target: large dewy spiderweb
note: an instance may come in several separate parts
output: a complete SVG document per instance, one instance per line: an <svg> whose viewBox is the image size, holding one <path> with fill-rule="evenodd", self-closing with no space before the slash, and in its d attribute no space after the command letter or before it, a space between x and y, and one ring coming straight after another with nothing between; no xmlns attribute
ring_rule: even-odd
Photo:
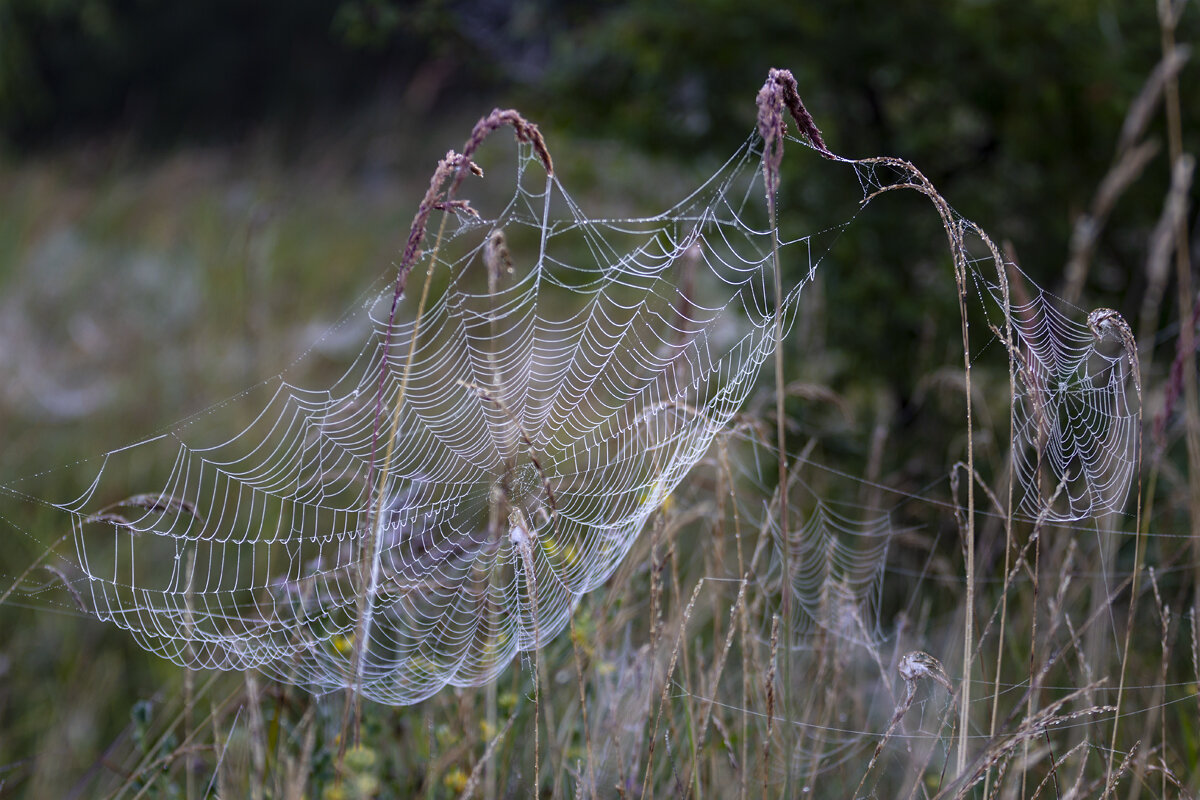
<svg viewBox="0 0 1200 800"><path fill-rule="evenodd" d="M308 391L281 381L270 402L246 429L213 446L188 440L186 428L109 455L88 493L69 505L86 593L97 614L129 630L144 647L187 667L259 670L320 692L349 686L382 703L418 702L446 685L476 685L492 679L518 653L558 634L579 597L608 578L651 515L742 405L763 361L774 351L775 308L765 282L771 250L754 150L749 143L707 185L669 212L649 219L588 220L528 145L520 153L516 193L498 217L480 220L445 198L431 203L454 215L431 269L449 283L417 317L389 325L391 288L371 303L372 335L349 371L327 391ZM137 458L174 466L159 489L107 506L127 487L109 484L118 460ZM427 263L416 267L399 315L412 305ZM808 259L808 240L783 243Z"/></svg>
<svg viewBox="0 0 1200 800"><path fill-rule="evenodd" d="M82 594L93 613L128 630L143 647L188 668L258 669L275 678L321 692L350 687L383 704L415 703L447 685L479 685L492 679L518 654L559 634L580 597L609 578L647 521L739 411L775 345L777 314L788 332L803 292L840 227L779 240L781 255L807 276L775 302L762 166L763 141L756 134L702 188L662 215L632 219L589 219L562 187L528 127L518 152L514 194L498 213L477 217L455 194L480 135L448 160L422 208L405 262L403 295L388 287L366 304L371 334L343 376L327 389L306 390L280 377L253 421L224 441L208 442L185 426L105 456L87 492L59 508L70 516ZM1102 438L1107 458L1130 460L1121 429L1132 420L1123 379L1088 380L1080 393L1063 383L1064 415L1086 424L1055 428L1043 405L1049 373L1038 365L1095 361L1094 338L1080 335L1069 352L1052 343L1062 324L1033 312L1015 316L1008 351L1017 362L1018 435L1039 453L1022 475L1031 488L1038 469L1093 468L1101 489L1074 491L1067 515L1121 504L1130 473L1081 455L1080 445ZM924 180L899 161L852 162L867 200L881 190ZM997 329L1010 330L1006 296L965 253L957 253ZM124 476L149 462L167 476L152 490L131 496ZM1029 489L1021 508L1036 517L1043 493ZM765 149L776 170L781 138ZM446 214L444 235L424 226ZM434 277L428 301L423 300L425 271ZM1105 361L1111 374L1120 352Z"/></svg>

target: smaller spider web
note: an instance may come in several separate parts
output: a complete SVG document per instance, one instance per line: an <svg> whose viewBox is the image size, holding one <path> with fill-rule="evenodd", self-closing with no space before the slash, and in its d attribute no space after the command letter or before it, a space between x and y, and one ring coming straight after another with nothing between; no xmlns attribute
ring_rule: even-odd
<svg viewBox="0 0 1200 800"><path fill-rule="evenodd" d="M1063 314L1048 295L1040 291L1034 299L1013 308L1017 391L1014 398L1014 452L1017 481L1022 490L1019 507L1029 516L1055 522L1077 521L1120 510L1126 502L1137 466L1140 419L1135 377L1131 376L1133 351Z"/></svg>
<svg viewBox="0 0 1200 800"><path fill-rule="evenodd" d="M799 616L791 629L804 637L810 637L819 628L852 644L876 647L882 638L880 622L880 595L889 544L896 534L888 514L870 514L864 518L849 515L827 501L818 501L806 518L799 521L799 529L784 538L792 549L789 555L790 563L796 565L791 576L795 613Z"/></svg>
<svg viewBox="0 0 1200 800"><path fill-rule="evenodd" d="M779 641L772 643L771 614L760 616L754 636L763 652L789 647L794 671L840 676L839 680L858 688L839 705L838 722L824 727L791 720L806 732L801 745L785 755L786 747L772 754L769 768L772 781L780 781L788 770L811 779L860 758L870 743L871 721L887 714L895 702L892 661L898 633L890 628L893 618L906 612L885 600L885 587L900 538L913 527L896 521L899 507L875 507L837 497L840 492L826 492L799 476L789 478L789 532L781 531L778 497L764 480L776 463L777 451L764 430L729 430L722 446L740 453L733 466L737 511L742 529L756 529L762 535L750 560L752 573L764 596L773 597L772 611L779 613ZM780 591L790 592L791 618L783 618ZM754 571L763 546L771 553L762 571ZM800 460L820 470L822 465L805 455ZM789 547L787 562L782 557L782 547ZM686 687L676 682L677 690L690 693ZM791 572L785 581L784 563Z"/></svg>
<svg viewBox="0 0 1200 800"><path fill-rule="evenodd" d="M1017 265L1003 258L982 229L953 210L921 174L906 162L884 158L855 162L867 202L892 189L907 186L931 197L943 219L963 292L972 292L977 300L971 315L981 312L993 339L1005 349L1010 364L1012 405L1011 431L1017 511L1029 519L1050 522L1075 522L1124 509L1139 459L1140 397L1136 344L1128 326L1118 313L1107 308L1085 313L1037 286Z"/></svg>

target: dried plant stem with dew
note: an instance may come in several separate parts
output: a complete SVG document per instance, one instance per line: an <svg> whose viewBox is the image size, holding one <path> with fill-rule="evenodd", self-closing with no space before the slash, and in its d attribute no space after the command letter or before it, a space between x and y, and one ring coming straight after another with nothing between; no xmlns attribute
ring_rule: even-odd
<svg viewBox="0 0 1200 800"><path fill-rule="evenodd" d="M512 126L519 141L530 142L549 176L553 176L553 163L539 130L514 110L496 110L478 122L459 155L451 151L440 161L411 226L409 237L400 263L386 329L384 352L389 351L399 303L406 291L409 274L422 254L420 248L425 237L430 213L439 208L446 211L452 208L469 209L466 204L456 200L455 196L467 173L483 174L471 159L477 149L491 133L506 125ZM428 300L433 271L444 236L449 215L443 213L431 252L404 367L401 374L399 391L392 414L379 476L374 518L366 517L367 534L362 547L360 582L362 587L356 650L356 673L360 687L362 681L363 655L371 630L372 606L370 600L378 590L381 540L380 531L387 499L387 467L390 463L399 428L400 414L419 339L419 328ZM387 377L388 362L385 358L381 363L375 406L374 425L366 483L372 487L377 462L376 457L384 412L384 389ZM347 716L352 699L355 707L356 742L361 724L360 692L350 691L347 696Z"/></svg>
<svg viewBox="0 0 1200 800"><path fill-rule="evenodd" d="M796 80L790 71L772 68L757 98L759 133L763 141L762 165L771 240L771 259L776 309L774 331L776 444L778 451L778 482L782 494L788 485L787 454L785 427L785 387L786 381L783 342L783 300L782 267L779 254L777 199L786 128L782 111L787 108L800 131L823 156L834 158L825 145L821 133L799 97ZM782 615L786 619L791 620L791 592L786 588L790 585L792 573L789 552L789 511L787 501L779 504L782 537L783 569ZM791 647L784 647L782 678L784 686L791 687ZM790 709L790 692L785 692L784 710ZM788 792L790 765L783 789Z"/></svg>

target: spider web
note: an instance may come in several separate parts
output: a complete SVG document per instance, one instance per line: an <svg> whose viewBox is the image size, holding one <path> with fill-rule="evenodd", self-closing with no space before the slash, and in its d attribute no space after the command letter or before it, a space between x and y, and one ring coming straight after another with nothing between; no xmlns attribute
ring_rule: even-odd
<svg viewBox="0 0 1200 800"><path fill-rule="evenodd" d="M975 310L994 336L968 355L973 361L995 342L1008 353L1012 410L1010 432L1014 461L1014 484L1019 512L1031 521L1072 522L1122 510L1138 463L1141 391L1136 343L1126 321L1112 309L1097 309L1087 313L1042 289L1014 263L1005 260L983 230L953 210L922 174L906 162L887 158L855 162L867 201L896 188L910 188L929 196L942 217L959 275L960 292L975 294Z"/></svg>
<svg viewBox="0 0 1200 800"><path fill-rule="evenodd" d="M280 377L265 384L266 402L249 397L218 410L235 422L233 435L213 441L189 423L103 456L85 493L53 506L69 517L80 592L92 613L129 631L142 647L185 667L254 670L318 693L349 688L384 704L414 704L447 686L483 685L522 652L537 648L560 633L581 596L605 582L645 525L741 409L775 348L776 330L790 331L803 292L856 207L838 224L795 236L767 224L761 139L754 135L697 191L661 215L617 219L588 217L527 143L517 149L513 194L498 212L475 215L450 207L446 235L416 265L413 276L431 275L428 305L410 285L393 316L391 286L370 297L359 311L369 332L356 358L330 387L311 390ZM1073 519L1120 507L1128 491L1135 453L1125 350L1108 348L1094 331L1056 310L1046 295L1010 311L1007 285L990 257L972 257L961 239L966 223L948 210L954 255L1013 367L1020 508L1031 517ZM837 628L855 642L877 639L877 591L891 528L888 518L853 519L820 503L785 538L795 544L796 627ZM841 162L857 173L865 204L891 187L921 188L923 178L900 161ZM775 245L802 278L775 301L771 255ZM130 478L147 474L163 477L130 497Z"/></svg>
<svg viewBox="0 0 1200 800"><path fill-rule="evenodd" d="M1015 455L1018 480L1024 491L1019 504L1028 515L1056 522L1076 521L1119 510L1124 505L1137 463L1139 419L1138 412L1136 351L1126 327L1125 340L1097 328L1077 322L1058 310L1047 294L1040 291L1036 298L1013 308L1012 318L1023 347L1017 353L1018 392L1015 399Z"/></svg>
<svg viewBox="0 0 1200 800"><path fill-rule="evenodd" d="M388 326L390 288L367 302L371 334L352 365L329 389L308 390L280 378L260 412L226 441L207 442L187 425L106 455L86 493L57 507L70 515L82 594L93 613L126 629L147 649L189 668L256 669L319 692L351 686L381 703L417 702L447 685L477 685L493 678L515 655L557 635L578 599L609 577L651 515L742 405L763 361L772 353L776 308L765 283L772 233L763 223L757 161L749 143L708 184L667 213L644 219L589 220L554 176L546 177L530 149L519 152L515 194L496 217L457 216L443 246L423 261L444 284L421 315ZM144 463L158 464L166 476L155 489L126 498L129 473ZM484 286L491 261L513 273ZM809 260L812 239L782 243ZM789 321L798 286L779 308Z"/></svg>

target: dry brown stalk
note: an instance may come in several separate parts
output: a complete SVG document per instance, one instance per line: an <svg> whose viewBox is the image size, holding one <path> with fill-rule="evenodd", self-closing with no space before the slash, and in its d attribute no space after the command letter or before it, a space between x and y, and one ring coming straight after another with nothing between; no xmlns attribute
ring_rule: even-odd
<svg viewBox="0 0 1200 800"><path fill-rule="evenodd" d="M784 107L788 110L799 130L825 158L837 158L828 149L818 128L799 96L796 80L790 71L772 68L757 97L758 129L763 141L763 172L771 235L775 303L776 443L778 451L778 481L781 493L781 502L779 508L782 538L784 586L782 608L784 618L791 621L791 581L789 507L786 496L789 484L785 427L785 383L782 332L784 299L777 227L777 195L786 129L783 114ZM782 675L785 707L789 699L791 686L791 647L785 647Z"/></svg>
<svg viewBox="0 0 1200 800"><path fill-rule="evenodd" d="M774 729L776 694L775 690L776 668L778 654L779 634L779 615L775 614L772 619L769 666L764 681L767 712L767 728L763 743L762 786L763 800L767 800L768 796L769 762L771 743Z"/></svg>
<svg viewBox="0 0 1200 800"><path fill-rule="evenodd" d="M1047 774L1040 783L1029 800L1037 800L1045 789L1049 786L1057 774L1058 770L1064 765L1067 760L1080 750L1088 746L1088 742L1084 740L1076 744L1055 760ZM997 783L997 790L999 787L999 783Z"/></svg>
<svg viewBox="0 0 1200 800"><path fill-rule="evenodd" d="M594 767L594 757L584 681L584 674L583 661L580 645L580 638L574 623L574 614L569 616L570 636L572 643L572 648L576 669L580 704L585 742L585 752L587 760L588 794L593 797L597 797L599 788L596 782ZM509 724L511 726L511 718Z"/></svg>
<svg viewBox="0 0 1200 800"><path fill-rule="evenodd" d="M284 781L284 789L281 796L289 798L299 798L304 796L304 790L311 776L312 758L315 747L316 731L316 705L310 698L307 709L297 725L297 730L303 731L303 741L299 758L289 760ZM228 796L227 792L218 796Z"/></svg>
<svg viewBox="0 0 1200 800"><path fill-rule="evenodd" d="M1200 627L1197 623L1197 615L1194 607L1188 610L1191 636L1191 653L1193 672L1197 682L1200 683ZM1197 693L1196 698L1197 698L1198 710L1200 710L1200 693Z"/></svg>
<svg viewBox="0 0 1200 800"><path fill-rule="evenodd" d="M953 704L956 693L940 662L934 657L922 651L913 651L906 654L900 659L897 670L905 685L905 695L897 703L893 715L873 753L854 793L857 798L884 748L905 715L912 706L916 698L918 682L924 679L932 680L945 688L949 695L947 707Z"/></svg>
<svg viewBox="0 0 1200 800"><path fill-rule="evenodd" d="M650 575L650 649L652 654L656 654L659 640L664 622L663 615L662 590L662 573L665 568L667 556L660 554L660 549L665 521L665 516L661 511L656 514L651 530Z"/></svg>
<svg viewBox="0 0 1200 800"><path fill-rule="evenodd" d="M1100 800L1105 800L1113 794L1123 776L1129 769L1133 758L1139 749L1140 741L1134 743L1133 747L1126 753L1115 773L1110 772L1105 782L1105 788Z"/></svg>
<svg viewBox="0 0 1200 800"><path fill-rule="evenodd" d="M488 276L488 283L489 297L494 301L499 282L503 277L512 275L514 270L512 258L507 243L507 239L503 229L497 228L488 234L485 244L483 257Z"/></svg>
<svg viewBox="0 0 1200 800"><path fill-rule="evenodd" d="M1070 256L1064 271L1066 282L1062 293L1065 301L1076 306L1080 300L1095 248L1108 217L1119 198L1142 173L1149 162L1158 152L1158 145L1154 142L1147 142L1120 154L1100 184L1088 212L1076 219L1070 242Z"/></svg>
<svg viewBox="0 0 1200 800"><path fill-rule="evenodd" d="M399 267L383 343L383 353L376 395L371 447L366 479L368 486L374 486L379 471L378 486L385 486L410 372L417 346L419 329L424 313L433 272L448 217L443 216L429 260L399 391L395 402L381 470L379 466L379 447L384 415L384 388L389 369L389 360L396 315L401 297L405 294L409 275L421 253L420 246L426 234L430 212L438 208L462 210L470 207L457 201L454 195L468 172L482 176L482 172L471 158L490 133L505 125L512 125L518 141L530 143L549 175L553 176L553 165L544 141L536 125L528 122L516 111L495 109L475 125L460 155L451 151L439 162L413 221ZM360 594L354 656L354 675L359 679L370 629L370 593L378 557L378 534L376 521L382 518L387 492L379 490L377 507L366 518L360 558ZM351 689L347 693L343 722L343 735L338 757L339 766L344 757L350 718L353 711L356 738L361 727L361 709L357 693Z"/></svg>
<svg viewBox="0 0 1200 800"><path fill-rule="evenodd" d="M508 734L516 718L516 709L514 708L503 728L495 734L489 742L483 754L473 768L463 789L459 796L459 800L467 800L473 796L475 790L478 786L484 767L490 763L499 744Z"/></svg>
<svg viewBox="0 0 1200 800"><path fill-rule="evenodd" d="M716 701L719 683L730 648L737 628L735 621L742 608L745 597L746 581L741 581L739 591L733 607L730 612L730 624L723 647L714 666L708 686L708 693L710 697L705 706L703 716L697 734L698 743L694 749L691 771L694 777L698 772L699 767L696 752L702 750L706 742L708 728Z"/></svg>
<svg viewBox="0 0 1200 800"><path fill-rule="evenodd" d="M1170 633L1172 629L1172 616L1170 607L1165 605L1161 596L1156 569L1150 565L1147 570L1160 623L1160 649L1161 653L1159 677L1159 685L1155 687L1148 708L1141 738L1142 741L1150 740L1156 722L1160 723L1159 740L1163 744L1167 743L1166 732L1166 718L1162 711L1162 704L1167 683L1167 669L1170 662ZM1133 800L1140 797L1145 773L1149 771L1148 759L1151 753L1147 752L1139 761L1134 771L1128 796ZM1165 770L1162 775L1161 797L1165 797L1168 777Z"/></svg>
<svg viewBox="0 0 1200 800"><path fill-rule="evenodd" d="M1136 433L1137 488L1135 499L1134 538L1134 562L1131 577L1130 599L1126 617L1126 628L1121 657L1116 703L1117 712L1114 716L1106 770L1106 783L1112 784L1112 758L1116 749L1127 670L1136 610L1139 597L1139 580L1145 557L1145 544L1146 534L1142 529L1142 456L1144 447L1142 435L1143 419L1143 405L1138 372L1140 368L1136 362L1136 345L1128 328L1123 319L1116 315L1117 326L1106 314L1103 324L1093 328L1094 334L1103 327L1108 334L1115 330L1123 341L1130 359L1139 398ZM1200 481L1200 464L1192 476L1193 481ZM1200 519L1193 518L1193 525L1200 524ZM1193 504L1200 501L1193 497Z"/></svg>
<svg viewBox="0 0 1200 800"><path fill-rule="evenodd" d="M746 603L742 603L739 622L741 631L742 675L741 713L742 731L741 765L739 785L739 800L745 800L747 792L747 782L749 735L748 707L750 690L750 666L752 645L749 638L749 614ZM733 476L729 465L728 452L724 439L718 439L718 455L721 471L725 475L733 514L735 544L738 569L744 584L749 581L750 576L745 567L739 511Z"/></svg>
<svg viewBox="0 0 1200 800"><path fill-rule="evenodd" d="M782 613L787 620L791 621L791 579L789 507L787 500L788 477L785 423L785 382L782 332L783 328L784 299L777 227L777 194L786 128L783 117L783 107L787 107L801 130L823 154L829 154L818 129L799 98L794 77L788 70L770 69L767 80L757 96L759 132L763 140L763 170L771 236L775 307L774 323L775 357L776 444L778 453L778 482L781 500L779 508L782 544L783 580ZM784 702L790 699L791 677L791 646L785 647L783 669Z"/></svg>
<svg viewBox="0 0 1200 800"><path fill-rule="evenodd" d="M1157 328L1160 307L1170 273L1170 258L1176 244L1176 232L1180 224L1186 224L1188 196L1191 187L1196 159L1185 153L1173 164L1170 188L1159 219L1151 233L1145 269L1147 285L1143 297L1140 314L1139 329L1142 346L1147 362L1153 349L1153 338Z"/></svg>
<svg viewBox="0 0 1200 800"><path fill-rule="evenodd" d="M789 111L799 130L824 157L832 159L837 157L827 148L817 125L799 97L796 79L789 70L772 68L757 97L758 115L758 130L764 141L763 163L769 197L773 195L778 186L779 170L783 153L782 149L786 131L783 115L784 107Z"/></svg>
<svg viewBox="0 0 1200 800"><path fill-rule="evenodd" d="M392 307L392 315L389 319L389 333L393 323L396 308L407 287L407 281L413 267L422 254L420 246L426 234L430 214L445 203L443 189L446 182L451 176L463 171L468 171L478 176L482 176L482 170L463 156L450 149L438 163L432 176L426 193L419 205L410 228L410 232L400 260Z"/></svg>
<svg viewBox="0 0 1200 800"><path fill-rule="evenodd" d="M1063 707L1096 688L1094 685L1082 687L1059 698L1049 705L1027 716L1012 734L1000 739L992 739L983 752L974 759L971 770L960 776L937 795L937 799L966 797L970 789L984 779L985 775L1020 745L1033 740L1054 728L1082 717L1115 711L1115 706L1102 706L1088 707L1073 712L1059 713Z"/></svg>
<svg viewBox="0 0 1200 800"><path fill-rule="evenodd" d="M1155 461L1160 460L1166 446L1166 428L1176 409L1179 399L1183 393L1184 363L1190 357L1194 357L1194 352L1190 353L1184 349L1182 335L1177 342L1176 354L1171 367L1165 389L1163 406L1156 416L1152 435L1156 446ZM1190 325L1193 330L1200 324L1200 302L1194 304Z"/></svg>
<svg viewBox="0 0 1200 800"><path fill-rule="evenodd" d="M426 234L429 215L434 209L452 207L456 202L453 197L468 172L482 177L482 171L471 159L482 143L492 132L506 125L512 126L519 142L530 143L549 176L554 174L553 163L544 139L536 125L527 121L514 109L496 109L476 123L460 154L450 150L440 162L431 177L429 188L418 207L400 263L393 307L405 290L409 273L421 254L420 245Z"/></svg>
<svg viewBox="0 0 1200 800"><path fill-rule="evenodd" d="M471 159L478 148L493 132L506 125L512 127L518 141L532 146L534 152L549 176L554 174L553 162L548 149L537 125L527 121L516 109L503 109L495 108L489 115L479 120L474 127L470 136L464 145L462 152L465 159ZM456 175L448 193L452 195L466 175L460 170Z"/></svg>
<svg viewBox="0 0 1200 800"><path fill-rule="evenodd" d="M664 679L660 700L648 746L646 770L642 788L642 797L647 796L650 787L650 783L653 767L653 760L658 730L666 706L672 679L677 661L678 656L694 606L703 585L703 578L696 585L679 623L679 628Z"/></svg>
<svg viewBox="0 0 1200 800"><path fill-rule="evenodd" d="M168 721L161 735L149 746L145 748L143 757L133 768L127 771L124 782L107 795L108 800L125 796L139 779L148 776L152 776L185 755L199 749L211 750L211 747L202 748L194 743L193 738L201 727L211 724L219 712L223 711L236 699L241 696L241 686L233 689L221 702L212 704L209 715L197 722L197 730L193 732L192 737L185 737L176 748L171 749L166 745L175 735L175 730L181 723L184 715L182 709ZM220 676L215 670L199 690L199 695L208 694ZM154 780L148 780L143 784L141 789L134 797L140 797L154 785Z"/></svg>
<svg viewBox="0 0 1200 800"><path fill-rule="evenodd" d="M1064 299L1073 306L1079 303L1096 243L1118 199L1142 173L1145 167L1158 151L1158 144L1152 141L1137 143L1144 133L1160 100L1169 89L1190 55L1186 48L1166 48L1163 56L1128 109L1110 169L1099 185L1088 211L1076 220L1070 243L1070 255L1065 271Z"/></svg>
<svg viewBox="0 0 1200 800"><path fill-rule="evenodd" d="M1136 343L1129 325L1118 312L1107 308L1099 308L1091 311L1087 319L1087 324L1095 339L1099 341L1114 337L1122 344L1129 363L1130 374L1139 397L1142 391L1141 372Z"/></svg>
<svg viewBox="0 0 1200 800"><path fill-rule="evenodd" d="M1127 112L1117 144L1117 152L1122 153L1130 149L1145 131L1169 81L1175 79L1191 56L1190 48L1183 46L1176 46L1161 59L1150 74Z"/></svg>
<svg viewBox="0 0 1200 800"><path fill-rule="evenodd" d="M974 408L972 390L968 310L966 302L968 289L967 272L968 268L965 240L968 233L974 234L984 242L992 256L1002 294L1001 302L1005 316L1005 335L1003 340L1012 354L1012 310L1007 267L991 239L977 226L958 217L945 199L927 178L909 162L893 158L871 158L855 162L864 165L884 165L898 169L908 179L883 186L865 197L864 205L883 193L900 189L914 189L929 198L939 212L953 257L959 305L964 364L964 385L967 437L967 472L972 476L975 472ZM960 775L965 768L967 760L972 665L975 639L974 624L976 579L975 570L975 481L969 480L967 486L967 506L965 518L960 517L965 548L966 596L964 603L963 676L964 681L960 709L957 770ZM1010 358L1010 389L1015 386L1015 373ZM1010 432L1014 413L1010 408ZM1010 509L1012 479L1010 475ZM1009 522L1009 538L1011 542L1011 526ZM1011 520L1011 512L1005 516Z"/></svg>

